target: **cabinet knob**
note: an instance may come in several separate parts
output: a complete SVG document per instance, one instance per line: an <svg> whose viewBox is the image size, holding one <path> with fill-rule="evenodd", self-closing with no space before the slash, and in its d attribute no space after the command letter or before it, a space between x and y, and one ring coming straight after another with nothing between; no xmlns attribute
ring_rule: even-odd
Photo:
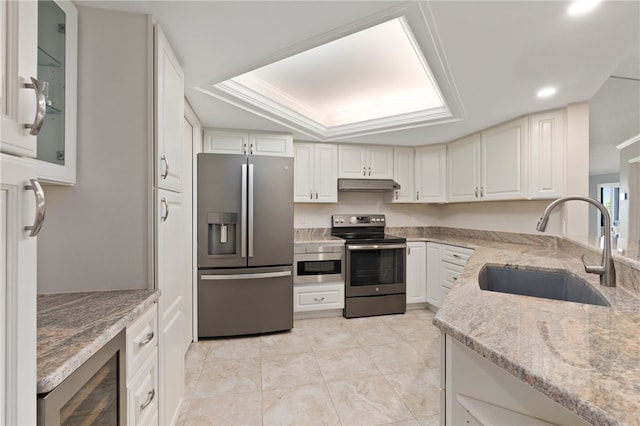
<svg viewBox="0 0 640 426"><path fill-rule="evenodd" d="M321 301L325 300L325 297L314 297L314 301Z"/></svg>

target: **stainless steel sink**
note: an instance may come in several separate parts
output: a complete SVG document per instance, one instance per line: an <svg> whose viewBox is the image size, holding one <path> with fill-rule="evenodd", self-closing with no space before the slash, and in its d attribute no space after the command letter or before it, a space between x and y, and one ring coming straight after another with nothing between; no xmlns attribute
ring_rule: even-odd
<svg viewBox="0 0 640 426"><path fill-rule="evenodd" d="M485 265L478 274L479 287L483 290L573 302L610 307L611 306L607 300L584 280L568 272L560 271L549 271L518 267Z"/></svg>

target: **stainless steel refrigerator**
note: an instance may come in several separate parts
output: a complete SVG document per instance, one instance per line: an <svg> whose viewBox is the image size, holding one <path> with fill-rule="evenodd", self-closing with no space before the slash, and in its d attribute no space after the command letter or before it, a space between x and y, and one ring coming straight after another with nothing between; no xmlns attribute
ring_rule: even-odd
<svg viewBox="0 0 640 426"><path fill-rule="evenodd" d="M287 157L255 156L200 153L197 158L198 212L198 336L203 337L242 335L287 330L293 328L293 159Z"/></svg>

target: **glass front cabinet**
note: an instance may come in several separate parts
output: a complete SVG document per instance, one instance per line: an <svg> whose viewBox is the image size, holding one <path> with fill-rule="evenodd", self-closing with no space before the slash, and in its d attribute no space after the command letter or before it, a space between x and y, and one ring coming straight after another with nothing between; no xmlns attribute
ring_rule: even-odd
<svg viewBox="0 0 640 426"><path fill-rule="evenodd" d="M38 26L37 78L46 101L46 112L43 124L37 137L38 178L44 182L72 185L76 183L76 144L77 64L77 8L69 1L47 0L38 0Z"/></svg>

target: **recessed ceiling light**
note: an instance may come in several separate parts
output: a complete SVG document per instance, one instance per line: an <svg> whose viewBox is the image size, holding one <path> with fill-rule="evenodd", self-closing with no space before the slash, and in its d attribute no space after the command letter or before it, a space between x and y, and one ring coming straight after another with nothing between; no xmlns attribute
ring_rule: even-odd
<svg viewBox="0 0 640 426"><path fill-rule="evenodd" d="M574 16L583 14L588 12L592 10L599 4L601 0L574 0L571 4L567 10L567 14Z"/></svg>
<svg viewBox="0 0 640 426"><path fill-rule="evenodd" d="M549 87L541 89L537 92L537 96L543 98L549 97L554 95L557 91L557 89L553 87Z"/></svg>

